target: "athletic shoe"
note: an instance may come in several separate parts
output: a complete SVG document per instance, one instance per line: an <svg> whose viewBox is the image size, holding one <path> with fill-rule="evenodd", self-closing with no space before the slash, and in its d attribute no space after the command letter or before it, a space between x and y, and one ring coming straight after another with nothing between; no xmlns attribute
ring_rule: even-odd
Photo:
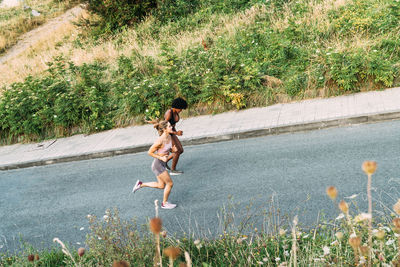
<svg viewBox="0 0 400 267"><path fill-rule="evenodd" d="M177 170L170 170L170 175L178 175L183 174L183 171Z"/></svg>
<svg viewBox="0 0 400 267"><path fill-rule="evenodd" d="M135 185L132 190L133 194L134 193L141 188L142 182L139 180L138 179Z"/></svg>
<svg viewBox="0 0 400 267"><path fill-rule="evenodd" d="M163 203L161 204L161 208L166 209L173 209L178 205L174 204L168 202Z"/></svg>

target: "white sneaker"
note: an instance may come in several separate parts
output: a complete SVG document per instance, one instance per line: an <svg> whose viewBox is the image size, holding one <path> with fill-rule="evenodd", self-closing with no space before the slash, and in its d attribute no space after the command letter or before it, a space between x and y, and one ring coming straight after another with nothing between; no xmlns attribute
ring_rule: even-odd
<svg viewBox="0 0 400 267"><path fill-rule="evenodd" d="M173 209L178 205L166 202L161 204L161 208L166 209Z"/></svg>
<svg viewBox="0 0 400 267"><path fill-rule="evenodd" d="M142 182L139 180L138 179L135 185L132 190L133 194L134 193L141 188Z"/></svg>
<svg viewBox="0 0 400 267"><path fill-rule="evenodd" d="M179 175L183 174L183 171L177 170L170 170L170 175Z"/></svg>

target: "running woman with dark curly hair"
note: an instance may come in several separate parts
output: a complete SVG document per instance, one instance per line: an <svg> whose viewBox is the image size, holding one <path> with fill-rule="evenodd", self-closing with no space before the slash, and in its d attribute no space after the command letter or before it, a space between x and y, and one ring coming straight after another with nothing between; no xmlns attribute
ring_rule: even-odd
<svg viewBox="0 0 400 267"><path fill-rule="evenodd" d="M177 136L182 136L183 132L182 130L176 131L175 125L180 119L179 114L182 110L187 108L188 104L183 98L177 97L179 98L174 99L172 103L172 108L166 111L164 118L167 121L171 124L173 131L171 134L172 144L176 147L177 151L171 154L168 158L167 163L171 159L173 159L172 166L171 165L170 175L178 175L184 173L181 171L176 169L177 164L180 156L184 151L182 145ZM168 169L168 164L167 167Z"/></svg>
<svg viewBox="0 0 400 267"><path fill-rule="evenodd" d="M163 201L160 208L167 209L172 209L176 207L176 204L169 203L168 200L171 190L173 186L173 182L166 168L166 164L170 151L175 152L177 148L173 146L172 141L171 134L173 131L171 124L167 121L163 121L159 122L155 121L154 124L154 128L156 128L160 136L149 149L148 154L155 158L152 164L152 170L156 177L158 182L150 182L144 183L140 180L138 180L133 188L132 192L134 193L141 188L146 187L164 189Z"/></svg>

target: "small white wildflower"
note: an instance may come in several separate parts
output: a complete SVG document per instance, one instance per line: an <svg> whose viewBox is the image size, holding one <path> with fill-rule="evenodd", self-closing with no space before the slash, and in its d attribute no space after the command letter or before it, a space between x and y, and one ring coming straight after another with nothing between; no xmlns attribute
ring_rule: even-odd
<svg viewBox="0 0 400 267"><path fill-rule="evenodd" d="M385 226L381 228L383 229L387 232L390 232L391 230L389 227Z"/></svg>
<svg viewBox="0 0 400 267"><path fill-rule="evenodd" d="M323 255L325 256L330 254L330 248L326 246L324 246L323 249Z"/></svg>
<svg viewBox="0 0 400 267"><path fill-rule="evenodd" d="M389 246L392 245L395 241L396 240L390 239L385 243L388 247Z"/></svg>
<svg viewBox="0 0 400 267"><path fill-rule="evenodd" d="M108 215L104 215L103 218L104 220L108 220L109 218L109 216Z"/></svg>
<svg viewBox="0 0 400 267"><path fill-rule="evenodd" d="M98 237L98 240L102 240L102 238L100 237Z"/></svg>
<svg viewBox="0 0 400 267"><path fill-rule="evenodd" d="M323 80L325 78L321 76L320 78L319 76L319 80Z"/></svg>
<svg viewBox="0 0 400 267"><path fill-rule="evenodd" d="M53 115L54 118L57 118L57 115Z"/></svg>
<svg viewBox="0 0 400 267"><path fill-rule="evenodd" d="M81 226L80 231L83 231L84 229L84 227L82 227Z"/></svg>
<svg viewBox="0 0 400 267"><path fill-rule="evenodd" d="M263 265L263 262L259 261L258 262L259 265Z"/></svg>
<svg viewBox="0 0 400 267"><path fill-rule="evenodd" d="M342 213L341 212L337 218L336 216L336 220L339 220L345 217L346 216Z"/></svg>
<svg viewBox="0 0 400 267"><path fill-rule="evenodd" d="M76 242L76 244L81 245L81 243L80 242Z"/></svg>
<svg viewBox="0 0 400 267"><path fill-rule="evenodd" d="M244 64L239 65L242 67L243 67L246 65Z"/></svg>
<svg viewBox="0 0 400 267"><path fill-rule="evenodd" d="M348 199L353 199L357 197L358 195L359 194L354 194L348 197L344 197Z"/></svg>
<svg viewBox="0 0 400 267"><path fill-rule="evenodd" d="M281 259L278 257L276 259L275 257L275 262L280 262Z"/></svg>
<svg viewBox="0 0 400 267"><path fill-rule="evenodd" d="M327 55L331 55L331 53L329 52L327 53L325 54Z"/></svg>
<svg viewBox="0 0 400 267"><path fill-rule="evenodd" d="M355 223L356 222L360 222L371 219L372 218L371 214L367 213L362 213L358 215L354 218Z"/></svg>
<svg viewBox="0 0 400 267"><path fill-rule="evenodd" d="M281 228L280 230L279 228L279 235L282 236L286 234L287 230Z"/></svg>
<svg viewBox="0 0 400 267"><path fill-rule="evenodd" d="M199 241L198 239L194 241L195 246L196 245L199 245L200 243L200 239Z"/></svg>
<svg viewBox="0 0 400 267"><path fill-rule="evenodd" d="M340 243L336 240L334 241L329 245L333 246L337 245Z"/></svg>
<svg viewBox="0 0 400 267"><path fill-rule="evenodd" d="M284 255L287 257L289 257L290 254L289 253L286 249L284 252Z"/></svg>
<svg viewBox="0 0 400 267"><path fill-rule="evenodd" d="M365 257L363 256L360 257L360 262L359 260L360 264L364 264L366 261Z"/></svg>
<svg viewBox="0 0 400 267"><path fill-rule="evenodd" d="M225 257L228 257L228 253L226 251L224 254Z"/></svg>
<svg viewBox="0 0 400 267"><path fill-rule="evenodd" d="M264 262L267 262L268 260L267 256L266 258L265 256L263 259Z"/></svg>
<svg viewBox="0 0 400 267"><path fill-rule="evenodd" d="M150 111L148 110L147 108L145 111L146 113Z"/></svg>
<svg viewBox="0 0 400 267"><path fill-rule="evenodd" d="M373 50L373 52L377 52L377 50Z"/></svg>

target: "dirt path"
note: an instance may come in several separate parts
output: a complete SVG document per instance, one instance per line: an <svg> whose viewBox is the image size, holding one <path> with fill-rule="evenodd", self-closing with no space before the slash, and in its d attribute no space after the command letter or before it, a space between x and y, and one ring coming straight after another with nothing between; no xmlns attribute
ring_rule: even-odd
<svg viewBox="0 0 400 267"><path fill-rule="evenodd" d="M59 28L63 26L63 25L72 21L79 17L82 13L83 9L80 5L68 10L63 14L57 17L50 20L46 23L39 27L31 31L26 33L20 37L18 43L9 49L4 55L0 57L0 65L11 59L17 56L23 52L36 43L45 39L49 36Z"/></svg>

